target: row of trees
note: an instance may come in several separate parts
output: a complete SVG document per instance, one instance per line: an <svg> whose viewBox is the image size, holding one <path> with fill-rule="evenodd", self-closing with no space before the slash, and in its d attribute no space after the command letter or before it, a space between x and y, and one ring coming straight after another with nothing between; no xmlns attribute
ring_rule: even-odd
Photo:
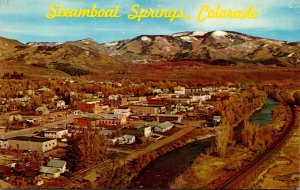
<svg viewBox="0 0 300 190"><path fill-rule="evenodd" d="M252 123L248 122L248 121L244 123L244 127L242 133L243 144L248 148L251 150L264 150L273 140L279 133L284 122L290 118L289 110L290 112L289 107L286 106L282 104L280 104L273 110L272 115L273 119L270 123L265 126L258 126Z"/></svg>
<svg viewBox="0 0 300 190"><path fill-rule="evenodd" d="M227 100L222 101L217 103L216 108L217 112L221 113L222 118L222 122L217 131L216 144L216 151L219 156L223 156L227 153L228 147L233 141L233 128L238 125L242 121L248 119L249 115L253 113L256 109L262 106L265 100L266 96L267 96L265 92L261 91L254 87L252 87L246 91L236 96L232 96Z"/></svg>

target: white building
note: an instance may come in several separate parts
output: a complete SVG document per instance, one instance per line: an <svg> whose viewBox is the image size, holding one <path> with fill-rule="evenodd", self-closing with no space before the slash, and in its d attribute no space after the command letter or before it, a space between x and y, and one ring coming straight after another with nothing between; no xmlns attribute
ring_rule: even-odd
<svg viewBox="0 0 300 190"><path fill-rule="evenodd" d="M168 121L161 123L157 125L154 129L155 132L159 132L163 133L167 131L172 129L175 125L172 123Z"/></svg>
<svg viewBox="0 0 300 190"><path fill-rule="evenodd" d="M122 114L127 117L129 117L131 115L130 108L126 107L118 107L120 108L115 108L114 110L114 114Z"/></svg>
<svg viewBox="0 0 300 190"><path fill-rule="evenodd" d="M65 101L61 100L59 100L56 105L57 109L65 109L66 107L66 105Z"/></svg>
<svg viewBox="0 0 300 190"><path fill-rule="evenodd" d="M133 144L135 141L135 136L131 135L123 135L123 136L118 138L118 144Z"/></svg>
<svg viewBox="0 0 300 190"><path fill-rule="evenodd" d="M44 131L44 136L47 138L63 138L63 137L68 135L68 130L66 129L58 128L54 129L56 128L50 130Z"/></svg>
<svg viewBox="0 0 300 190"><path fill-rule="evenodd" d="M177 94L184 95L185 93L185 87L177 86L178 87L174 87L174 93Z"/></svg>
<svg viewBox="0 0 300 190"><path fill-rule="evenodd" d="M31 137L23 136L19 136L8 139L9 148L10 146L12 149L27 150L35 151L40 152L45 152L51 150L55 147L57 146L57 141L56 139L44 138Z"/></svg>
<svg viewBox="0 0 300 190"><path fill-rule="evenodd" d="M50 160L47 165L47 166L41 168L40 171L40 172L45 174L46 177L53 178L59 177L62 173L66 172L66 165L67 165L66 161L62 160L57 160L53 159L55 160Z"/></svg>
<svg viewBox="0 0 300 190"><path fill-rule="evenodd" d="M152 133L151 126L144 126L139 129L143 136L146 137L150 137Z"/></svg>

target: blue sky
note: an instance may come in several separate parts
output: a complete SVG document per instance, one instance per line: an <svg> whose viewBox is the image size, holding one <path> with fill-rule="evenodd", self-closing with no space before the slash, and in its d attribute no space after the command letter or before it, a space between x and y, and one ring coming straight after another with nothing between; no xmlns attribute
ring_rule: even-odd
<svg viewBox="0 0 300 190"><path fill-rule="evenodd" d="M139 35L148 34L170 34L185 31L201 31L224 30L236 31L256 36L288 41L300 41L300 0L109 0L8 0L0 0L0 36L16 39L22 42L45 41L56 41L60 42L78 40L88 38L94 39L99 42L108 42L116 40L132 38ZM68 8L91 8L93 4L97 4L97 8L113 8L118 4L124 15L121 19L110 19L68 18L64 18L49 20L45 18L45 14L49 12L49 7L53 2ZM175 20L172 24L168 20L160 19L145 19L140 22L128 20L126 14L131 13L130 8L135 3L139 4L144 8L156 8L159 3L162 8L173 9L183 8L185 12L192 15L192 20ZM260 12L257 19L210 19L202 23L197 22L197 14L200 8L205 4L209 4L212 8L216 8L219 4L225 9L246 9L251 5Z"/></svg>

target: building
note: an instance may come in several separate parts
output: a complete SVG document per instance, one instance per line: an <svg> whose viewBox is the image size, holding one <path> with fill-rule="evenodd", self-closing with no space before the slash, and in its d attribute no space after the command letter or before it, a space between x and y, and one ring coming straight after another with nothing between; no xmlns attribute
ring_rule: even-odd
<svg viewBox="0 0 300 190"><path fill-rule="evenodd" d="M79 118L74 118L73 121L74 125L80 127L97 127L95 126L99 124L98 120L99 121L98 119L89 117L77 117Z"/></svg>
<svg viewBox="0 0 300 190"><path fill-rule="evenodd" d="M60 171L59 169L52 167L44 166L46 167L41 167L40 172L44 174L46 176L44 177L51 178L55 178L60 177L61 172Z"/></svg>
<svg viewBox="0 0 300 190"><path fill-rule="evenodd" d="M67 106L66 105L65 101L61 100L59 100L56 105L57 109L66 109Z"/></svg>
<svg viewBox="0 0 300 190"><path fill-rule="evenodd" d="M216 124L220 124L221 120L221 116L213 116L213 122Z"/></svg>
<svg viewBox="0 0 300 190"><path fill-rule="evenodd" d="M56 139L44 138L31 137L23 136L19 136L8 139L9 148L10 147L13 149L28 150L40 152L45 152L51 150L55 147L57 146L57 141Z"/></svg>
<svg viewBox="0 0 300 190"><path fill-rule="evenodd" d="M104 114L99 114L97 117L97 118L99 121L100 126L101 124L108 125L123 125L127 123L127 117L125 115L121 114L106 114L102 113Z"/></svg>
<svg viewBox="0 0 300 190"><path fill-rule="evenodd" d="M184 95L185 93L185 87L177 86L178 87L174 87L174 93L177 94Z"/></svg>
<svg viewBox="0 0 300 190"><path fill-rule="evenodd" d="M144 126L137 129L137 130L140 135L144 137L150 137L152 133L152 129L151 126L146 125Z"/></svg>
<svg viewBox="0 0 300 190"><path fill-rule="evenodd" d="M135 141L135 136L131 135L123 135L123 136L118 138L118 144L133 144Z"/></svg>
<svg viewBox="0 0 300 190"><path fill-rule="evenodd" d="M79 103L77 107L81 112L86 113L92 113L97 114L107 112L109 111L109 106L107 105L102 105L101 106L100 101L96 100L98 101L87 101Z"/></svg>
<svg viewBox="0 0 300 190"><path fill-rule="evenodd" d="M47 106L45 105L42 106L37 108L35 111L37 115L49 115L50 112Z"/></svg>
<svg viewBox="0 0 300 190"><path fill-rule="evenodd" d="M50 160L47 165L49 167L51 167L59 169L61 173L62 173L66 172L67 168L66 165L67 167L67 162L63 160L59 160L53 159L54 160Z"/></svg>
<svg viewBox="0 0 300 190"><path fill-rule="evenodd" d="M145 96L135 97L137 96L122 96L121 101L122 105L136 104L141 103L139 104L143 103L146 103L147 101L147 97Z"/></svg>
<svg viewBox="0 0 300 190"><path fill-rule="evenodd" d="M55 128L53 129L44 131L44 136L47 138L63 138L63 137L68 135L68 130L66 129L59 128Z"/></svg>
<svg viewBox="0 0 300 190"><path fill-rule="evenodd" d="M137 114L138 115L148 115L164 113L166 111L166 107L165 106L155 105L149 105L145 104L147 105L133 105L129 106L129 107L133 113Z"/></svg>
<svg viewBox="0 0 300 190"><path fill-rule="evenodd" d="M173 115L165 114L158 114L157 117L158 117L158 121L160 122L169 121L182 122L183 116L184 115L175 115L171 114Z"/></svg>
<svg viewBox="0 0 300 190"><path fill-rule="evenodd" d="M131 115L130 108L126 107L118 107L120 108L115 108L114 110L114 114L122 114L126 116L127 117L129 117Z"/></svg>
<svg viewBox="0 0 300 190"><path fill-rule="evenodd" d="M172 123L168 121L161 123L157 125L154 129L155 132L159 132L163 133L167 131L172 129L175 125Z"/></svg>
<svg viewBox="0 0 300 190"><path fill-rule="evenodd" d="M103 113L101 114L96 115L98 116L90 117L82 117L74 118L73 122L75 126L84 127L96 127L102 125L123 125L127 123L127 118L125 115L121 114L107 114Z"/></svg>

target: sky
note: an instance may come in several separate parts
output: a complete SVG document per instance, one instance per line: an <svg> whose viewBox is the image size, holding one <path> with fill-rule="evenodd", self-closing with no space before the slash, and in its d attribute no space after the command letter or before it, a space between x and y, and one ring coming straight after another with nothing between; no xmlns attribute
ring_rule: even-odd
<svg viewBox="0 0 300 190"><path fill-rule="evenodd" d="M251 35L268 38L287 41L300 41L300 0L0 0L0 36L19 40L24 43L29 42L59 42L79 40L83 39L90 38L98 42L109 42L117 40L128 39L141 35L168 35L179 32L188 31L211 31L218 30L235 31ZM95 4L100 8L113 8L119 4L123 16L121 19L103 18L59 18L50 20L45 18L45 14L50 12L48 7L54 3L62 5L66 8L90 8ZM188 20L178 19L171 23L166 19L144 19L139 22L127 19L127 14L131 13L131 6L136 3L145 9L156 8L159 3L162 8L171 9L178 9L182 8L186 13L191 14L192 19ZM213 10L219 5L224 9L240 9L245 10L251 5L259 11L259 16L255 19L209 19L203 22L197 22L197 14L201 7L208 3Z"/></svg>

